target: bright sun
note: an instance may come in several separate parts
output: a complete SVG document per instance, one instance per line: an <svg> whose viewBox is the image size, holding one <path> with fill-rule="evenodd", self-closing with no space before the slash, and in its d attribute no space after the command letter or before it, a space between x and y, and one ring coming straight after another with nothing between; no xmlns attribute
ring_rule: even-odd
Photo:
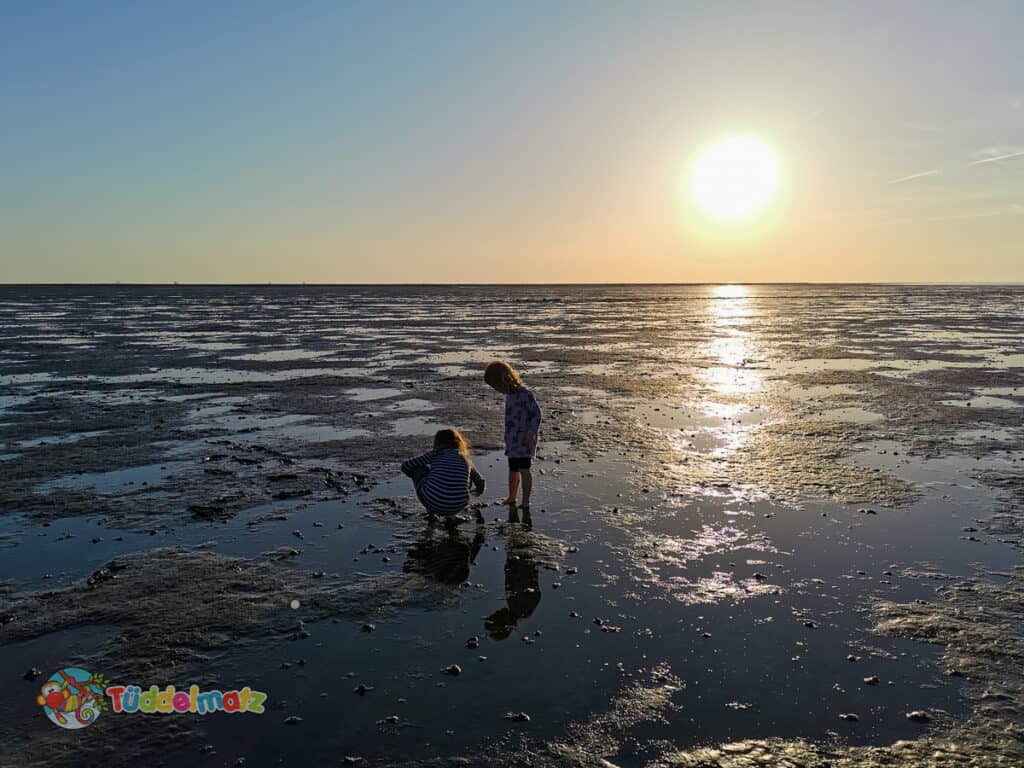
<svg viewBox="0 0 1024 768"><path fill-rule="evenodd" d="M703 148L697 155L693 163L689 180L691 196L702 212L712 219L732 223L748 221L765 212L776 198L779 187L779 164L775 153L768 145L754 138L738 136L718 140Z"/></svg>

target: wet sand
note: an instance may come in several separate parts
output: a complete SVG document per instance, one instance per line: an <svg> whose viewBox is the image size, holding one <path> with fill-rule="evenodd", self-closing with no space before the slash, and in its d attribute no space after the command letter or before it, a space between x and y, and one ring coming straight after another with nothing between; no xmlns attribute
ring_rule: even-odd
<svg viewBox="0 0 1024 768"><path fill-rule="evenodd" d="M1024 584L1020 567L1024 474L1024 290L1015 287L767 286L511 288L123 287L0 288L0 525L0 671L11 695L0 698L0 765L127 765L142 757L168 765L425 764L684 766L807 765L1017 765L1024 761ZM40 682L21 679L31 667L49 672L72 663L128 683L257 687L270 695L261 716L104 716L80 733L54 728L33 700ZM468 432L489 487L481 524L467 520L453 533L425 522L396 463L427 448L433 430L450 424ZM501 399L482 382L482 366L495 356L518 364L546 412L530 517L491 504L502 492Z"/></svg>

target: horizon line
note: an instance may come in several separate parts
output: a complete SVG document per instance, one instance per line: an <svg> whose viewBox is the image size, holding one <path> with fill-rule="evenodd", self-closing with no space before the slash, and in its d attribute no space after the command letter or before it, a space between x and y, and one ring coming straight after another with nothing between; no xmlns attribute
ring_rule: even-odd
<svg viewBox="0 0 1024 768"><path fill-rule="evenodd" d="M902 281L880 280L818 281L759 281L726 280L722 281L609 281L575 282L322 282L300 281L235 282L145 281L51 282L0 282L0 288L53 287L221 287L458 287L551 287L620 286L699 286L744 285L755 286L778 285L889 285L907 286L918 285L943 286L1024 286L1024 280L990 281Z"/></svg>

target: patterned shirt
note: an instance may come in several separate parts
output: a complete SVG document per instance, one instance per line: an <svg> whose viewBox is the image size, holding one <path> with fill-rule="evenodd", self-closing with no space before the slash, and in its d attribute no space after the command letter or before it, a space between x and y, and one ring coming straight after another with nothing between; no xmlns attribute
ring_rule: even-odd
<svg viewBox="0 0 1024 768"><path fill-rule="evenodd" d="M486 482L472 464L458 449L448 448L440 450L433 450L403 462L401 469L403 473L413 478L418 498L428 511L439 514L454 514L462 511L468 505L470 484L482 493Z"/></svg>
<svg viewBox="0 0 1024 768"><path fill-rule="evenodd" d="M505 410L505 455L514 458L532 458L535 454L538 434L542 418L541 410L531 390L524 386L520 386L506 395ZM523 445L524 438L529 440L529 445Z"/></svg>

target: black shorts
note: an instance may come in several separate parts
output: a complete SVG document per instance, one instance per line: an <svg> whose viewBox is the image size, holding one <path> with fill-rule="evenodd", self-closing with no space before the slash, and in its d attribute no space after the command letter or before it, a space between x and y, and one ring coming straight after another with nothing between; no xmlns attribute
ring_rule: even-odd
<svg viewBox="0 0 1024 768"><path fill-rule="evenodd" d="M532 459L528 457L508 457L508 467L510 472L520 471L521 470L530 469L532 465Z"/></svg>

